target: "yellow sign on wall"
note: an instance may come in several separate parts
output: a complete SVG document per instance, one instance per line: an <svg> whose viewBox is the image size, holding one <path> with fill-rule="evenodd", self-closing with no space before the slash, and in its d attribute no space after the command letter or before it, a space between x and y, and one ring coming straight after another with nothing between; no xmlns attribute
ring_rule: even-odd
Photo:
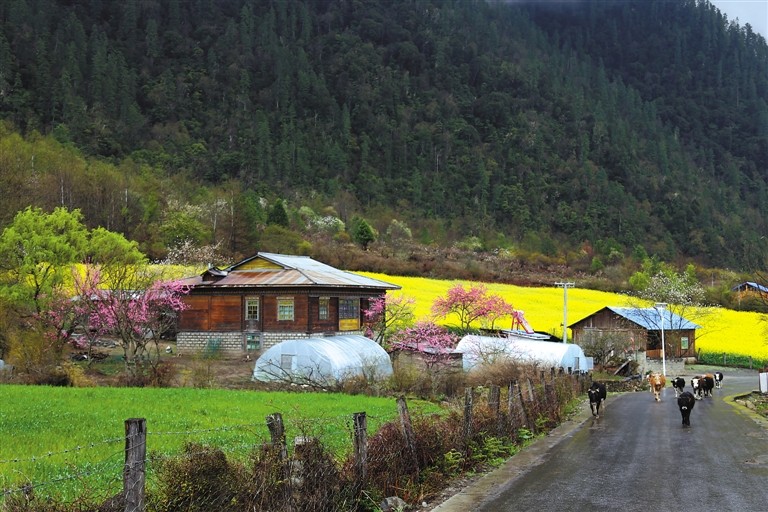
<svg viewBox="0 0 768 512"><path fill-rule="evenodd" d="M339 319L339 331L351 331L358 330L360 325L359 319Z"/></svg>

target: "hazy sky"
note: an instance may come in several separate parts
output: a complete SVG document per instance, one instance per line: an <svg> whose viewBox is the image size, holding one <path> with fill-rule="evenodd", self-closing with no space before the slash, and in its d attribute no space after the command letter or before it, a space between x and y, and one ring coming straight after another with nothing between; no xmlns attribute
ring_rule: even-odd
<svg viewBox="0 0 768 512"><path fill-rule="evenodd" d="M739 25L743 26L748 23L751 25L753 31L761 34L764 38L768 39L768 0L710 0L720 11L726 15L729 21L738 20Z"/></svg>

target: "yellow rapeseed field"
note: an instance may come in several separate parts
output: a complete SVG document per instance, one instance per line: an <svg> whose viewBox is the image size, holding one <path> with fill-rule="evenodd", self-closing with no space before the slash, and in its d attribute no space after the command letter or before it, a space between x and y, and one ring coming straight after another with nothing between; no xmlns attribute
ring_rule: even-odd
<svg viewBox="0 0 768 512"><path fill-rule="evenodd" d="M457 284L462 284L465 288L482 283L492 293L500 296L518 310L523 311L526 319L533 329L562 337L562 326L564 318L564 289L556 286L548 287L525 287L502 284L430 279L426 278L394 276L367 272L357 272L364 275L400 286L401 290L392 293L415 299L415 313L418 320L431 318L430 308L435 299L446 294L448 289ZM764 361L768 360L768 324L762 314L729 310L718 308L697 311L694 318L688 318L702 327L697 331L696 346L700 352L715 354L729 354L756 358ZM575 287L567 289L567 323L572 324L607 306L636 306L639 300L624 295ZM436 320L439 324L456 325L458 320L450 318ZM497 324L496 328L511 328L511 319L504 319L501 325Z"/></svg>

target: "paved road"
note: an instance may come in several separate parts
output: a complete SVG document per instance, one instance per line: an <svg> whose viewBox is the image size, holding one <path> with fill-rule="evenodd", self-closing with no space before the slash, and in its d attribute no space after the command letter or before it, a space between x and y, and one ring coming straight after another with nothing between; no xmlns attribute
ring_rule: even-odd
<svg viewBox="0 0 768 512"><path fill-rule="evenodd" d="M664 388L661 402L655 402L649 392L628 393L609 397L605 414L595 420L586 412L514 457L505 465L434 509L441 512L562 511L587 512L597 510L676 512L714 510L721 512L768 512L768 426L745 408L732 402L732 397L758 388L758 374L753 371L722 369L725 376L723 389L715 391L715 397L697 401L691 416L691 427L683 427L672 387ZM687 373L686 379L690 391L690 377L699 367Z"/></svg>

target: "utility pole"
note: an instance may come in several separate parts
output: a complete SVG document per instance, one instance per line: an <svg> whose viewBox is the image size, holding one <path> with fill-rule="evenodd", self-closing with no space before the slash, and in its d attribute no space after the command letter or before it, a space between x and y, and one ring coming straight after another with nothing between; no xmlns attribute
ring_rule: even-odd
<svg viewBox="0 0 768 512"><path fill-rule="evenodd" d="M659 313L660 326L661 336L661 343L662 365L662 375L666 376L666 367L665 346L664 325L665 321L665 317L664 313L667 307L667 303L656 303L654 307Z"/></svg>
<svg viewBox="0 0 768 512"><path fill-rule="evenodd" d="M564 305L563 328L563 342L568 344L567 325L567 289L574 287L574 282L556 282L555 285L563 288L564 292Z"/></svg>

